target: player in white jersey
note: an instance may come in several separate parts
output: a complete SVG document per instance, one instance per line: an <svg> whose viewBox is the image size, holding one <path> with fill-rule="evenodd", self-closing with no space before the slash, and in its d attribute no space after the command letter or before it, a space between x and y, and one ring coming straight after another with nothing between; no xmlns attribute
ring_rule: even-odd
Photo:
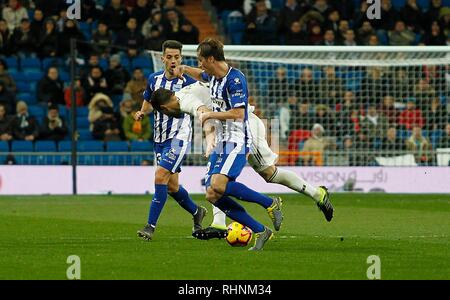
<svg viewBox="0 0 450 300"><path fill-rule="evenodd" d="M248 119L252 138L251 148L248 161L254 170L269 183L278 183L298 192L306 195L311 198L317 203L325 201L330 204L328 190L324 187L315 187L304 180L294 173L275 166L278 159L278 155L272 151L267 142L266 137L266 130L262 121L253 113L254 107L249 107L250 111ZM154 93L154 100L159 111L169 116L177 116L182 113L186 113L192 116L197 117L203 113L211 111L213 107L208 84L197 82L184 88L177 92L171 92L167 90L159 90ZM226 225L225 221L226 217L224 213L213 205L214 216L214 220L211 227L194 232L193 235L200 239L208 239L216 237L220 238L224 232ZM207 136L207 156L213 147L213 138ZM327 221L331 221L333 211L321 209L325 216Z"/></svg>

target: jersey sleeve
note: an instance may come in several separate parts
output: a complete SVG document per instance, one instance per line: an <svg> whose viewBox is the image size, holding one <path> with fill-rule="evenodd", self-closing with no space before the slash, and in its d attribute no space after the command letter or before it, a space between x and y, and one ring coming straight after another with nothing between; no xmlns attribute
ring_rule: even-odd
<svg viewBox="0 0 450 300"><path fill-rule="evenodd" d="M210 80L210 76L205 72L203 72L200 74L202 81L207 82L211 81Z"/></svg>
<svg viewBox="0 0 450 300"><path fill-rule="evenodd" d="M230 96L230 100L231 108L239 108L246 107L246 106L248 102L248 98L246 85L245 78L241 78L240 76L235 76L237 77L232 78L229 84L228 91Z"/></svg>
<svg viewBox="0 0 450 300"><path fill-rule="evenodd" d="M151 74L148 79L146 88L143 93L143 99L148 102L150 102L151 97L153 92L153 87L152 85L153 81L153 77Z"/></svg>

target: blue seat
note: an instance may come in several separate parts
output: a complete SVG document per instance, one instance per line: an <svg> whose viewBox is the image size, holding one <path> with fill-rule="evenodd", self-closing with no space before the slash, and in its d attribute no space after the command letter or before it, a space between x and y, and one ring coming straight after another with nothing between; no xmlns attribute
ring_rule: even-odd
<svg viewBox="0 0 450 300"><path fill-rule="evenodd" d="M21 60L21 68L24 72L24 70L31 71L41 71L41 61L37 58L24 58L22 59Z"/></svg>
<svg viewBox="0 0 450 300"><path fill-rule="evenodd" d="M44 58L42 62L42 68L45 72L47 71L49 67L56 67L58 68L63 67L64 63L62 59L58 58Z"/></svg>
<svg viewBox="0 0 450 300"><path fill-rule="evenodd" d="M141 141L132 141L131 144L130 151L135 152L149 152L153 151L153 142L147 141L139 142Z"/></svg>
<svg viewBox="0 0 450 300"><path fill-rule="evenodd" d="M8 142L4 141L0 141L0 152L9 152L9 146Z"/></svg>
<svg viewBox="0 0 450 300"><path fill-rule="evenodd" d="M392 0L392 6L398 11L399 11L405 6L406 2L406 0Z"/></svg>
<svg viewBox="0 0 450 300"><path fill-rule="evenodd" d="M21 93L29 93L31 92L31 88L29 82L25 82L27 81L23 82L16 82L17 91Z"/></svg>
<svg viewBox="0 0 450 300"><path fill-rule="evenodd" d="M101 141L80 141L78 142L79 146L79 151L82 152L103 152L104 150L104 143Z"/></svg>
<svg viewBox="0 0 450 300"><path fill-rule="evenodd" d="M56 152L56 143L53 141L36 141L35 146L35 152Z"/></svg>
<svg viewBox="0 0 450 300"><path fill-rule="evenodd" d="M38 72L34 71L32 72L26 73L26 77L28 81L32 81L36 82L40 80L44 77L44 73L42 72Z"/></svg>
<svg viewBox="0 0 450 300"><path fill-rule="evenodd" d="M422 11L427 11L429 8L430 4L430 0L417 0L417 4Z"/></svg>
<svg viewBox="0 0 450 300"><path fill-rule="evenodd" d="M30 141L12 141L11 148L11 152L33 152L33 143Z"/></svg>
<svg viewBox="0 0 450 300"><path fill-rule="evenodd" d="M6 57L5 60L6 63L9 71L13 69L16 70L18 69L18 62L16 57Z"/></svg>
<svg viewBox="0 0 450 300"><path fill-rule="evenodd" d="M17 99L23 101L29 105L32 105L36 103L36 98L33 94L27 93L20 93L17 95Z"/></svg>
<svg viewBox="0 0 450 300"><path fill-rule="evenodd" d="M77 128L88 128L90 127L90 123L87 117L88 116L83 116L81 117L77 116Z"/></svg>
<svg viewBox="0 0 450 300"><path fill-rule="evenodd" d="M45 115L44 108L41 106L37 105L33 105L28 107L28 113L32 116L33 116L40 121L42 120Z"/></svg>
<svg viewBox="0 0 450 300"><path fill-rule="evenodd" d="M94 139L90 130L89 129L81 128L79 130L78 128L79 140L82 141L87 141L94 140Z"/></svg>
<svg viewBox="0 0 450 300"><path fill-rule="evenodd" d="M77 117L86 117L87 119L89 112L89 111L88 107L77 107L76 111Z"/></svg>
<svg viewBox="0 0 450 300"><path fill-rule="evenodd" d="M106 143L106 151L109 152L127 152L129 151L129 147L128 142L122 141L112 141Z"/></svg>
<svg viewBox="0 0 450 300"><path fill-rule="evenodd" d="M23 81L25 82L27 81L27 77L25 73L21 72L15 72L11 73L11 75L16 82L16 83L19 82Z"/></svg>
<svg viewBox="0 0 450 300"><path fill-rule="evenodd" d="M70 74L68 72L62 71L60 69L59 74L59 79L65 83L69 82L70 80Z"/></svg>
<svg viewBox="0 0 450 300"><path fill-rule="evenodd" d="M272 0L270 1L271 3L272 9L273 11L277 11L281 10L284 6L285 4L285 0Z"/></svg>
<svg viewBox="0 0 450 300"><path fill-rule="evenodd" d="M149 57L145 57L139 56L141 57L136 57L132 62L133 69L138 67L143 69L146 68L153 68L153 64Z"/></svg>
<svg viewBox="0 0 450 300"><path fill-rule="evenodd" d="M131 63L129 59L130 58L124 57L122 57L120 61L122 66L128 70L131 68Z"/></svg>
<svg viewBox="0 0 450 300"><path fill-rule="evenodd" d="M108 68L108 64L109 66L107 59L104 58L100 59L99 64L99 66L102 68L103 72L107 70Z"/></svg>
<svg viewBox="0 0 450 300"><path fill-rule="evenodd" d="M58 144L58 148L59 152L71 152L72 150L72 141L60 141ZM77 148L79 148L79 143L77 143Z"/></svg>

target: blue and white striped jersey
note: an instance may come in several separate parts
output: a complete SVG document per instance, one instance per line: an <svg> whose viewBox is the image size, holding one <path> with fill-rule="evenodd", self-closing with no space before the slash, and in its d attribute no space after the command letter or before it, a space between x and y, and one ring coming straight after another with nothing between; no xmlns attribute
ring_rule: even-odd
<svg viewBox="0 0 450 300"><path fill-rule="evenodd" d="M248 90L246 77L241 71L230 66L228 72L223 78L216 78L204 72L202 74L202 80L209 81L210 94L212 102L213 111L222 112L230 110L234 108L245 108L245 117L244 122L240 121L222 121L222 130L216 133L218 136L218 141L228 142L232 142L240 144L245 143L248 147L251 143L251 136L248 124Z"/></svg>
<svg viewBox="0 0 450 300"><path fill-rule="evenodd" d="M187 142L191 141L192 130L191 125L191 118L188 114L184 114L179 118L170 117L154 110L154 142L158 143L162 143L169 139L176 138ZM177 78L169 80L165 77L164 70L154 73L149 76L146 89L143 94L144 100L150 102L152 93L160 88L164 88L176 92L180 90L184 87L196 82L194 79L184 74L185 81Z"/></svg>

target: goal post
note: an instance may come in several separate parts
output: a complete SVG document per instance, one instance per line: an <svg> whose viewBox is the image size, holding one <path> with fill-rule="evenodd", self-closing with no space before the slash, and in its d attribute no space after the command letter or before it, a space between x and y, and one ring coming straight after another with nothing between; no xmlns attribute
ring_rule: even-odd
<svg viewBox="0 0 450 300"><path fill-rule="evenodd" d="M246 75L249 88L250 102L256 106L256 112L268 125L277 120L277 130L268 130L268 134L279 131L277 138L279 146L276 150L280 155L280 165L343 166L366 166L385 165L390 166L449 165L450 112L450 46L405 46L401 47L385 46L247 46L224 45L225 56L230 65L239 69ZM193 66L197 66L196 45L184 45L183 50L184 63ZM155 71L162 68L160 53L151 51Z"/></svg>

